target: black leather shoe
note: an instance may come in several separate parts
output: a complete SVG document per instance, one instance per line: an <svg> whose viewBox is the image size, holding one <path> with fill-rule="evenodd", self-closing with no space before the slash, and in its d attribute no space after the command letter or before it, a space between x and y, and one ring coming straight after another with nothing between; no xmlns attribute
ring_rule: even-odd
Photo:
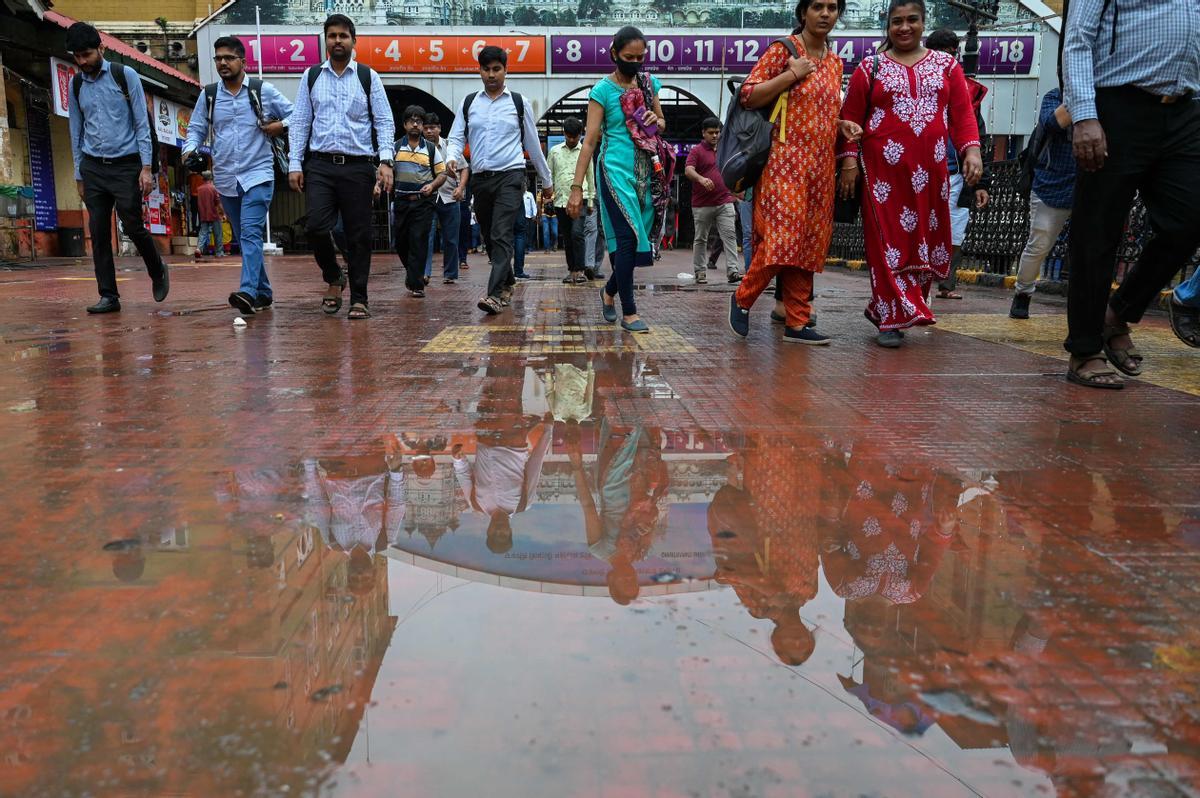
<svg viewBox="0 0 1200 798"><path fill-rule="evenodd" d="M97 314L119 312L121 308L119 300L113 297L102 297L97 303L86 308L88 314Z"/></svg>
<svg viewBox="0 0 1200 798"><path fill-rule="evenodd" d="M152 279L153 289L153 297L156 302L162 302L167 298L170 286L168 265L164 262L160 262L160 277L157 279Z"/></svg>
<svg viewBox="0 0 1200 798"><path fill-rule="evenodd" d="M238 291L230 294L228 301L231 306L245 315L252 315L255 313L254 304L254 298L247 293Z"/></svg>

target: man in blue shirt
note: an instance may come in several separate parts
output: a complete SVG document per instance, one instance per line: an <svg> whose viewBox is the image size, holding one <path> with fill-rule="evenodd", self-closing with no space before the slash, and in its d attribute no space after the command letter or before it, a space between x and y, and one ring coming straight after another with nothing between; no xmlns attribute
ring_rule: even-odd
<svg viewBox="0 0 1200 798"><path fill-rule="evenodd" d="M248 79L245 73L245 46L237 37L223 36L214 43L214 61L221 81L205 88L201 93L190 120L183 158L198 149L211 131L215 185L235 239L239 241L243 260L239 290L229 295L229 304L244 314L260 312L272 306L273 296L263 259L263 239L274 188L274 158L271 139L285 134L287 121L292 112L292 104L269 83ZM213 95L211 121L209 117L209 93ZM262 105L257 112L254 107L259 101Z"/></svg>
<svg viewBox="0 0 1200 798"><path fill-rule="evenodd" d="M80 71L78 90L73 82L69 97L69 121L77 189L88 211L95 272L100 300L86 310L92 314L116 312L121 310L113 256L111 218L114 205L125 233L135 245L152 280L154 301L163 302L169 293L169 272L143 222L142 197L153 189L151 139L145 95L138 75L132 68L106 61L99 32L87 23L77 22L67 32L66 45ZM128 97L112 73L122 69Z"/></svg>
<svg viewBox="0 0 1200 798"><path fill-rule="evenodd" d="M294 190L306 193L308 240L328 288L321 305L324 312L331 315L339 311L346 282L337 261L331 233L340 215L346 236L351 305L348 319L370 319L367 293L372 251L372 210L375 197L392 192L395 125L388 98L378 73L353 59L356 33L352 19L335 13L327 18L323 27L328 60L303 72L289 128L290 146L289 183Z"/></svg>
<svg viewBox="0 0 1200 798"><path fill-rule="evenodd" d="M1073 123L1073 149L1080 168L1074 199L1070 245L1071 272L1068 295L1068 335L1063 346L1071 353L1067 380L1090 387L1120 389L1125 382L1105 365L1106 361L1129 377L1141 374L1143 357L1131 341L1129 325L1139 323L1145 310L1200 245L1200 101L1200 4L1195 0L1075 0L1070 5L1063 38L1065 102ZM1139 192L1146 206L1153 235L1136 264L1126 273L1119 289L1110 295L1116 253L1134 193Z"/></svg>
<svg viewBox="0 0 1200 798"><path fill-rule="evenodd" d="M1038 124L1044 137L1039 152L1030 154L1035 158L1033 183L1030 193L1030 232L1019 263L1015 292L1009 314L1013 319L1028 319L1030 302L1044 262L1071 214L1077 169L1070 140L1071 115L1061 100L1061 90L1055 88L1047 92L1042 101Z"/></svg>

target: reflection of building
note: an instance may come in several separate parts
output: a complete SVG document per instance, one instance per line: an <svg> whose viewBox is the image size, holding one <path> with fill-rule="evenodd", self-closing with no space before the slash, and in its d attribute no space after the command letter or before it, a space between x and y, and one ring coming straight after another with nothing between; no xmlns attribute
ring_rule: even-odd
<svg viewBox="0 0 1200 798"><path fill-rule="evenodd" d="M8 631L6 685L0 696L0 711L9 719L0 737L10 756L2 790L7 795L81 794L119 773L121 778L137 780L139 793L162 795L231 795L251 784L271 784L262 790L281 794L283 784L301 792L310 773L345 759L355 738L396 620L388 616L386 561L377 557L367 589L354 592L347 586L348 558L324 548L314 530L276 521L253 533L234 531L210 516L190 521L185 535L178 530L143 535L144 573L114 578L115 560L127 552L110 551L81 557L59 582L22 591L22 602L0 608L0 624ZM220 767L207 767L220 752L235 749L256 755L225 757ZM288 498L281 495L270 509L287 509Z"/></svg>

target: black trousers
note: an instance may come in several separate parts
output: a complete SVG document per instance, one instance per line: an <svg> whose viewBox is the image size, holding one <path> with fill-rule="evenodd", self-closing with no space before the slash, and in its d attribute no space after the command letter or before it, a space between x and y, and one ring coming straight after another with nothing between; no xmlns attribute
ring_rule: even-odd
<svg viewBox="0 0 1200 798"><path fill-rule="evenodd" d="M433 197L414 199L398 196L394 203L394 228L396 251L406 271L405 285L410 291L423 290L425 265L428 255L430 232L436 212L435 201Z"/></svg>
<svg viewBox="0 0 1200 798"><path fill-rule="evenodd" d="M503 289L515 283L512 264L514 253L514 226L518 216L523 214L523 200L525 177L523 168L508 171L484 173L471 176L470 183L474 201L474 208L491 266L491 272L488 283L488 295L498 298Z"/></svg>
<svg viewBox="0 0 1200 798"><path fill-rule="evenodd" d="M104 297L119 298L113 253L111 219L114 206L126 236L134 243L152 279L161 277L162 262L151 235L144 225L142 195L138 182L141 167L139 163L106 164L85 156L81 161L80 172L84 185L84 202L89 214L89 227L92 240L94 268L99 296Z"/></svg>
<svg viewBox="0 0 1200 798"><path fill-rule="evenodd" d="M341 284L342 278L332 234L340 213L346 240L346 255L349 267L350 302L367 304L368 300L368 286L372 246L372 222L373 192L376 180L376 167L369 161L340 164L308 157L304 166L308 240L326 284Z"/></svg>
<svg viewBox="0 0 1200 798"><path fill-rule="evenodd" d="M1074 355L1089 355L1101 352L1105 311L1110 305L1119 319L1133 324L1141 320L1145 310L1200 245L1200 103L1189 99L1163 105L1154 96L1132 87L1097 89L1097 113L1106 135L1108 152L1104 167L1096 172L1078 172L1069 245L1071 268L1068 290L1068 336L1063 346ZM1115 293L1109 297L1115 266L1116 254L1135 192L1140 193L1154 235Z"/></svg>
<svg viewBox="0 0 1200 798"><path fill-rule="evenodd" d="M570 272L581 272L585 271L584 248L586 244L584 222L582 216L578 219L572 219L565 208L555 208L555 212L558 222L558 229L565 251L566 264Z"/></svg>

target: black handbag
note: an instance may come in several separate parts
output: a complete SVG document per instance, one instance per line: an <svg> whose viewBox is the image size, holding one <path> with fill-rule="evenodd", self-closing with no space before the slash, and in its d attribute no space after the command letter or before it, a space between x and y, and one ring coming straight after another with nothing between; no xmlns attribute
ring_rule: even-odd
<svg viewBox="0 0 1200 798"><path fill-rule="evenodd" d="M849 198L843 199L837 194L840 172L840 168L835 172L834 179L835 187L833 217L834 223L845 224L854 224L861 209L861 199L864 188L864 178L865 172L861 152L862 143L860 139L858 160L859 166L859 173L854 192ZM868 120L871 114L871 98L875 82L879 69L879 56L875 55L868 92L866 114Z"/></svg>

